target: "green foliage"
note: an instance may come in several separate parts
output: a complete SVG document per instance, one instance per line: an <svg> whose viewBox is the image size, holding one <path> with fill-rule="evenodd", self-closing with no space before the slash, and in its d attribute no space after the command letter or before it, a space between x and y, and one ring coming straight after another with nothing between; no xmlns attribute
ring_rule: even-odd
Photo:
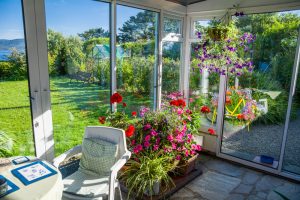
<svg viewBox="0 0 300 200"><path fill-rule="evenodd" d="M89 29L89 30L82 32L84 33L80 33L77 35L83 39L83 41L87 41L95 38L108 38L110 36L109 32L104 30L104 29L100 27L100 28Z"/></svg>
<svg viewBox="0 0 300 200"><path fill-rule="evenodd" d="M8 157L12 155L12 140L8 135L3 132L0 131L0 157Z"/></svg>
<svg viewBox="0 0 300 200"><path fill-rule="evenodd" d="M13 48L11 53L8 57L8 62L10 66L8 68L7 64L1 65L6 68L2 70L7 74L7 76L3 75L3 78L4 76L6 80L21 80L25 79L28 75L27 74L27 66L25 54L20 52L15 48ZM8 70L10 71L7 71Z"/></svg>
<svg viewBox="0 0 300 200"><path fill-rule="evenodd" d="M140 40L146 40L155 38L155 33L157 17L157 13L150 11L145 10L145 11L140 12L135 16L131 16L130 19L123 24L122 28L118 29L120 30L120 34L118 36L118 41L125 42L134 42Z"/></svg>
<svg viewBox="0 0 300 200"><path fill-rule="evenodd" d="M153 155L145 156L140 157L139 161L131 160L127 161L128 169L124 171L121 175L121 180L125 181L125 184L129 190L128 195L128 200L132 193L135 193L134 197L142 197L146 191L152 197L154 194L153 188L156 183L160 184L160 190L165 191L171 187L175 186L171 178L171 177L167 174L175 168L169 157L164 156L156 154Z"/></svg>
<svg viewBox="0 0 300 200"><path fill-rule="evenodd" d="M0 61L0 80L3 79L7 79L8 76L9 78L12 74L12 69L11 69L12 67L9 62L5 61Z"/></svg>

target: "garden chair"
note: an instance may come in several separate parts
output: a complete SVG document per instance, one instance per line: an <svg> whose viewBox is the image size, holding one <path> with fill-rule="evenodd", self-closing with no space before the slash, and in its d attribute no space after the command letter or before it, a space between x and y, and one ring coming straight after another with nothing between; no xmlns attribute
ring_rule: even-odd
<svg viewBox="0 0 300 200"><path fill-rule="evenodd" d="M129 159L131 155L131 152L127 150L125 135L124 130L108 127L90 126L85 128L85 132L84 139L99 139L108 142L116 144L117 148L116 156L116 160L115 165L111 166L109 174L104 176L98 176L86 174L81 173L79 170L63 179L65 188L64 190L63 197L66 199L76 199L80 200L95 199L103 199L114 200L115 190L117 187L119 190L121 200L122 198L120 185L117 179L117 173L124 165ZM60 167L60 163L67 160L75 155L77 155L82 152L83 149L81 145L79 145L66 152L58 157L54 159L54 165L58 168ZM86 195L82 195L82 191L80 195L68 192L68 187L73 187L74 186L81 190L88 191ZM80 186L84 186L84 189ZM90 194L92 194L92 199Z"/></svg>

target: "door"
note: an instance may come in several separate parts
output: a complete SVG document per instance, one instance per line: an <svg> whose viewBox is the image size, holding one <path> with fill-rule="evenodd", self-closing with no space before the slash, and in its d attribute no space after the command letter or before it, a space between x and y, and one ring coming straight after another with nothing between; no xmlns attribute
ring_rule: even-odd
<svg viewBox="0 0 300 200"><path fill-rule="evenodd" d="M27 61L28 55L26 45L25 30L23 20L22 0L2 0L0 3L0 19L6 19L0 21L0 140L1 144L0 151L0 157L5 157L23 155L35 155L35 149L33 133L32 115L34 111L31 108L31 100L33 103L38 96L35 96L36 92L30 91L30 87L34 84L29 75L29 65Z"/></svg>
<svg viewBox="0 0 300 200"><path fill-rule="evenodd" d="M223 82L226 86L222 91L224 98L223 106L224 112L219 123L221 134L219 149L220 156L226 158L272 172L280 174L282 170L295 173L299 173L299 164L297 151L297 144L299 124L297 121L299 117L299 108L298 103L299 89L296 85L298 63L294 64L299 52L300 51L296 51L297 47L298 30L300 17L299 11L287 11L283 12L278 12L259 14L251 14L241 17L233 17L233 22L238 27L241 32L250 32L257 37L250 51L254 65L256 66L251 75L244 75L238 78L231 77L223 78ZM251 108L258 107L261 112L253 114L254 120L249 124L239 122L246 119L229 117L233 110L241 112L235 116L248 116L250 112L246 113L249 104ZM243 94L247 94L245 101L245 107L240 109L234 109L239 106L233 104L243 98ZM295 91L290 90L291 86Z"/></svg>

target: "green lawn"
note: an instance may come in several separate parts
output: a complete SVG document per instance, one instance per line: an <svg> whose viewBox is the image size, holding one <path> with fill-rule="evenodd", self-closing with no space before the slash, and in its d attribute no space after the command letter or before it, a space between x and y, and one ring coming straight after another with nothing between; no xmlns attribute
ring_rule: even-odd
<svg viewBox="0 0 300 200"><path fill-rule="evenodd" d="M55 146L55 154L58 155L76 145L81 143L84 132L84 128L89 125L99 125L98 116L104 115L109 108L109 90L102 88L96 84L84 84L81 82L72 81L71 84L68 78L51 78L50 82L51 92L52 111ZM1 96L0 105L0 131L5 132L14 139L13 155L30 155L34 154L33 138L31 124L31 116L29 107L28 88L27 81L8 81L4 82L0 82L0 92ZM140 106L145 105L151 105L148 96L128 94L124 94L124 101L128 104L127 111L129 113L133 110L137 111Z"/></svg>

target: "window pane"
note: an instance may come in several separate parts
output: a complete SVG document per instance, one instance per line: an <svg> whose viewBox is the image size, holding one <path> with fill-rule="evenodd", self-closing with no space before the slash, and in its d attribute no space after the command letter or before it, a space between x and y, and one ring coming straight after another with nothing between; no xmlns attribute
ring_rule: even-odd
<svg viewBox="0 0 300 200"><path fill-rule="evenodd" d="M48 54L52 108L55 146L55 155L59 154L81 143L84 132L84 128L89 125L98 125L98 116L104 115L110 107L109 96L110 98L110 54L109 11L109 3L90 0L45 0L48 35Z"/></svg>
<svg viewBox="0 0 300 200"><path fill-rule="evenodd" d="M220 76L215 73L211 73L206 69L200 70L198 64L200 64L200 60L198 58L198 50L202 41L197 42L199 43L191 43L191 54L189 84L189 107L193 109L195 113L196 112L201 112L202 117L201 122L202 125L200 130L207 133L209 128L216 130L217 109L218 105L219 85L220 80ZM202 35L205 31L205 28L211 26L211 20L203 20L194 22L195 30L195 36L199 31Z"/></svg>
<svg viewBox="0 0 300 200"><path fill-rule="evenodd" d="M154 87L156 79L155 73L157 66L157 36L158 32L157 28L158 18L158 13L150 11L119 5L117 5L117 49L120 53L117 54L117 90L123 97L127 105L126 111L129 113L132 111L136 111L142 106L148 107L152 109L154 104Z"/></svg>
<svg viewBox="0 0 300 200"><path fill-rule="evenodd" d="M300 174L300 149L298 141L300 140L300 71L300 66L298 66L298 73L296 77L297 80L295 92L293 98L293 102L291 112L290 120L288 128L288 132L286 146L284 155L283 166L283 170L298 174ZM291 14L290 17L295 19L299 25L300 17L300 10L295 10L297 11L290 11ZM296 47L296 29L292 29L292 38L293 36L292 43L290 44L290 48L294 48ZM291 52L290 59L292 59L292 52ZM291 51L291 49L287 50Z"/></svg>
<svg viewBox="0 0 300 200"><path fill-rule="evenodd" d="M164 33L166 34L171 33L178 34L182 34L182 20L176 19L165 17L164 20Z"/></svg>
<svg viewBox="0 0 300 200"><path fill-rule="evenodd" d="M192 34L197 35L197 32L199 32L203 33L205 28L209 27L211 24L211 20L196 20L198 21L194 21L194 33Z"/></svg>
<svg viewBox="0 0 300 200"><path fill-rule="evenodd" d="M178 91L180 90L179 86L180 82L180 74L181 58L180 60L181 54L181 46L182 44L178 42L164 42L163 45L163 52L162 73L162 93L165 94L172 92Z"/></svg>
<svg viewBox="0 0 300 200"><path fill-rule="evenodd" d="M244 159L269 166L273 168L277 168L279 159L286 116L289 92L297 38L299 23L299 17L286 12L284 13L276 12L278 13L257 14L249 15L238 18L234 17L233 21L241 32L249 32L255 35L256 39L250 50L255 68L252 74L248 75L244 75L238 79L232 78L228 79L228 91L226 95L228 100L225 107L226 113L223 132L222 152ZM270 160L274 159L273 164L266 164L264 157L268 156ZM290 158L295 159L296 155Z"/></svg>
<svg viewBox="0 0 300 200"><path fill-rule="evenodd" d="M2 0L0 3L0 79L0 143L1 141L0 157L8 157L14 155L34 155L35 153L33 140L32 121L29 94L28 65L27 67L26 52L22 12L22 4L21 0Z"/></svg>

